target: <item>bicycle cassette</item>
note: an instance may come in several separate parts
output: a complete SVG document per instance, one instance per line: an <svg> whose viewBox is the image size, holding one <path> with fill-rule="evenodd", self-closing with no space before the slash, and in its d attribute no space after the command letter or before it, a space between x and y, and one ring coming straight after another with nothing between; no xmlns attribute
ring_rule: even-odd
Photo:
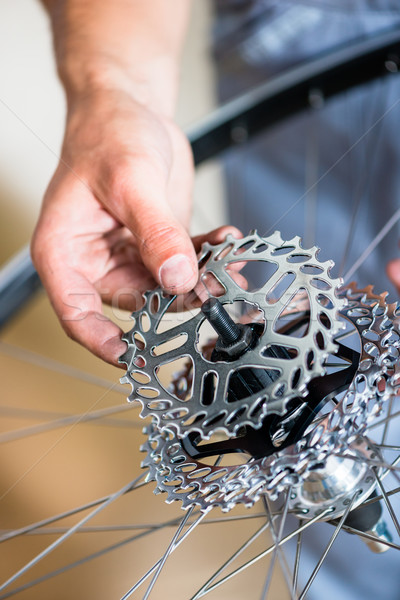
<svg viewBox="0 0 400 600"><path fill-rule="evenodd" d="M346 299L337 295L340 280L331 277L330 272L333 263L318 261L318 248L303 249L299 236L285 242L278 232L264 238L252 231L246 238L238 239L229 236L219 245L204 244L199 260L200 275L198 294L203 301L203 308L176 317L172 325L169 310L176 302L176 297L166 295L159 289L146 293L144 307L132 314L134 327L122 337L129 347L119 361L127 365L127 372L120 382L132 384L129 401L138 400L142 406L141 417L153 417L158 428L175 432L179 438L195 431L206 440L217 430L233 437L245 425L259 430L268 414L284 416L301 405L310 382L326 373L325 359L337 350L333 338L342 326L337 312L345 306ZM178 371L180 362L190 361L190 377L186 378L187 385L177 389L171 386L171 375L166 376L167 370ZM217 341L211 353L205 350L206 344L202 345L203 331L209 322L217 332ZM242 279L248 265L259 268L261 280L256 287L246 287ZM247 320L228 315L235 310L247 314ZM303 316L299 327L299 305Z"/></svg>
<svg viewBox="0 0 400 600"><path fill-rule="evenodd" d="M267 414L259 431L244 426L238 436L225 439L218 434L213 436L210 442L204 442L196 431L181 438L169 431L161 431L153 424L146 428L147 440L141 449L147 454L141 466L149 468L149 479L157 482L156 491L166 493L168 502L180 500L184 509L197 504L203 511L218 505L225 512L240 503L250 507L264 493L274 500L283 490L291 489L290 509L304 518L311 518L327 510L327 520L341 515L356 491L358 495L354 508L373 492L376 483L374 474L368 464L379 456L379 450L365 435L367 426L381 413L385 402L399 393L400 379L400 328L395 305L386 305L385 294L375 295L370 287L358 291L354 283L340 290L339 295L349 301L340 314L344 327L335 337L338 352L329 358L328 374L312 380L303 403L284 418ZM188 369L176 374L174 383L178 388L188 375ZM304 318L300 309L298 319Z"/></svg>

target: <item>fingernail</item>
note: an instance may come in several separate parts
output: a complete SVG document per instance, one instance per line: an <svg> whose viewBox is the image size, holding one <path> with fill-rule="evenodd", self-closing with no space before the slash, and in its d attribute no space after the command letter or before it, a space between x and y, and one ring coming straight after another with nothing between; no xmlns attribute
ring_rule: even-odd
<svg viewBox="0 0 400 600"><path fill-rule="evenodd" d="M159 279L162 287L167 290L175 290L185 286L194 279L194 269L190 260L184 254L177 254L165 261L161 267L159 273Z"/></svg>

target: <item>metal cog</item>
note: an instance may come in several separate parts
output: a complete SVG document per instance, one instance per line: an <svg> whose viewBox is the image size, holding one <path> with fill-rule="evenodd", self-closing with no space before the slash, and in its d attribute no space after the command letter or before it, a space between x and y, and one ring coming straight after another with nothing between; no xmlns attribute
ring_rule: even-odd
<svg viewBox="0 0 400 600"><path fill-rule="evenodd" d="M374 294L372 285L359 290L353 282L339 290L339 296L347 298L348 304L342 309L341 314L356 327L360 340L361 353L357 372L346 393L334 411L318 425L318 431L308 436L307 445L318 447L339 447L344 441L348 442L365 432L366 428L382 411L385 402L400 393L400 306L396 304L386 304L385 299L388 293Z"/></svg>
<svg viewBox="0 0 400 600"><path fill-rule="evenodd" d="M197 504L203 511L218 505L223 511L228 511L240 502L251 507L262 494L267 494L273 499L290 487L293 491L292 507L308 518L315 516L322 507L306 508L296 499L297 493L306 479L333 459L331 453L341 451L365 464L366 453L373 457L378 451L364 436L366 427L381 411L385 402L399 392L400 380L400 338L399 307L385 304L385 294L375 295L371 286L359 291L353 283L340 289L340 296L348 298L349 304L342 309L341 316L350 326L358 337L361 348L358 364L340 402L321 419L314 421L296 443L284 449L263 457L251 458L246 463L226 466L222 464L211 464L195 457L190 445L176 435L166 431L161 431L153 424L148 430L148 439L142 449L147 455L142 465L151 468L152 477L157 483L156 492L167 492L167 503L179 499L185 509ZM358 476L357 483L359 494L358 504L371 493L372 470L366 467ZM349 495L340 498L339 507L334 505L333 509L338 515L348 500ZM315 381L315 387L321 386L328 375ZM345 334L335 336L340 339Z"/></svg>
<svg viewBox="0 0 400 600"><path fill-rule="evenodd" d="M307 394L307 383L324 373L324 359L336 350L332 339L342 326L336 313L345 306L345 297L339 298L336 292L341 280L330 277L331 261L320 262L317 257L318 248L304 249L298 236L288 241L282 239L279 232L264 238L254 232L240 240L229 236L219 245L204 244L199 261L201 269L201 281L209 285L210 278L224 289L218 299L224 306L239 301L247 303L261 311L265 324L256 345L237 360L212 362L204 356L198 346L199 330L206 317L200 312L194 313L190 319L167 330L162 331L162 321L176 297L166 296L159 288L145 295L145 306L133 314L134 326L123 338L128 343L128 349L119 361L127 365L127 372L120 382L132 384L129 401L139 400L142 405L141 417L153 416L159 428L176 432L179 438L194 430L206 439L217 430L233 437L244 424L259 429L266 414L284 414L291 399ZM230 377L241 369L248 367L274 373L273 381L261 391L252 393L236 402L228 402L228 390ZM183 357L192 357L193 363L191 392L185 398L179 397L163 386L158 376L159 367ZM231 274L234 263L244 263L256 261L272 265L275 271L257 291L247 291L238 285ZM285 312L290 313L291 304L301 293L308 303L309 319L306 331L299 337L277 331L277 322ZM204 398L207 377L213 377L214 393L212 398ZM173 342L172 349L168 349L167 342Z"/></svg>

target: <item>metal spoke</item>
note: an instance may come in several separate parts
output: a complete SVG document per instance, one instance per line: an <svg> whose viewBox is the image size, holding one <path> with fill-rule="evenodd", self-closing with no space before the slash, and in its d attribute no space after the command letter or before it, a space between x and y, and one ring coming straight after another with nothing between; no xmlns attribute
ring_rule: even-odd
<svg viewBox="0 0 400 600"><path fill-rule="evenodd" d="M299 570L300 558L301 554L302 538L302 531L300 531L297 537L296 548L296 552L293 573L293 585L292 583L294 595L297 595L297 586ZM303 524L303 520L300 520L300 528Z"/></svg>
<svg viewBox="0 0 400 600"><path fill-rule="evenodd" d="M328 176L349 154L349 153L361 143L387 115L397 107L400 102L399 98L389 107L385 111L347 150L318 178L312 186L308 189L298 198L291 205L268 229L265 233L265 236L276 229L278 224L300 204L305 198L308 193L310 193L311 189L316 186ZM356 269L353 269L348 272L344 278L345 280L350 277L354 273ZM385 232L381 240L395 224L394 222ZM398 215L396 220L400 219L400 209L394 214ZM374 247L380 242L376 242ZM356 266L359 268L360 264Z"/></svg>
<svg viewBox="0 0 400 600"><path fill-rule="evenodd" d="M385 470L381 475L381 481L382 481L391 473L393 468L395 468L400 461L400 455L391 463L390 468L386 467L385 466Z"/></svg>
<svg viewBox="0 0 400 600"><path fill-rule="evenodd" d="M357 462L364 462L370 466L379 467L384 467L386 470L386 472L391 472L394 477L400 482L400 477L397 472L400 468L393 464L391 465L383 461L376 460L370 459L362 455L358 455L356 456L348 454L336 453L332 453L332 456L336 456L342 458L350 459Z"/></svg>
<svg viewBox="0 0 400 600"><path fill-rule="evenodd" d="M197 600L205 595L208 591L209 586L239 555L245 551L258 536L268 529L270 523L264 523L245 543L240 546L238 550L226 560L222 566L217 570L197 592L190 600Z"/></svg>
<svg viewBox="0 0 400 600"><path fill-rule="evenodd" d="M381 425L385 424L388 421L396 417L400 416L400 411L396 411L398 412L393 413L389 416L384 418L379 421L374 422L369 425L365 428L370 430L380 426Z"/></svg>
<svg viewBox="0 0 400 600"><path fill-rule="evenodd" d="M393 406L393 400L394 400L393 396L391 396L388 407L388 419L385 424L384 426L384 430L382 434L381 441L381 445L385 443L389 430L389 426L391 414Z"/></svg>
<svg viewBox="0 0 400 600"><path fill-rule="evenodd" d="M143 478L148 473L144 472L138 477L110 496L106 501L96 508L68 530L68 531L47 547L0 586L0 591L2 591L14 582L54 550L70 537L83 525L99 513L124 494Z"/></svg>
<svg viewBox="0 0 400 600"><path fill-rule="evenodd" d="M300 595L298 600L304 600L305 597L317 575L325 560L328 553L342 528L343 524L347 517L351 509L358 494L356 491L351 501L348 505L337 526L326 548L312 573L303 590Z"/></svg>
<svg viewBox="0 0 400 600"><path fill-rule="evenodd" d="M315 245L316 230L317 224L316 214L317 210L318 190L318 173L320 158L320 145L319 140L320 134L318 124L314 122L307 140L306 149L305 189L304 222L304 239L306 247L310 247Z"/></svg>
<svg viewBox="0 0 400 600"><path fill-rule="evenodd" d="M0 406L0 415L3 417L37 420L54 421L72 416L70 414L38 409L30 409L26 407L17 407L5 405ZM101 426L132 428L142 426L142 423L138 423L122 419L104 417L100 421L94 420L93 424ZM123 411L126 410L126 406L124 406Z"/></svg>
<svg viewBox="0 0 400 600"><path fill-rule="evenodd" d="M148 600L151 592L160 574L178 539L186 524L194 509L193 505L188 511L182 520L164 554L160 561L155 573L149 585L143 598L143 600Z"/></svg>
<svg viewBox="0 0 400 600"><path fill-rule="evenodd" d="M400 452L400 446L383 444L377 444L377 447L384 450L392 450Z"/></svg>
<svg viewBox="0 0 400 600"><path fill-rule="evenodd" d="M280 525L278 533L276 533L272 519L267 498L263 495L263 501L275 547L275 549L270 564L263 591L261 596L261 600L266 600L268 592L272 579L273 571L277 556L278 557L285 580L292 598L293 600L293 593L292 584L288 576L289 570L285 555L283 554L283 550L279 545L280 540L282 539L283 531L287 516L290 496L292 487L290 486L286 493L286 498L284 503Z"/></svg>
<svg viewBox="0 0 400 600"><path fill-rule="evenodd" d="M0 352L14 359L67 376L83 382L88 383L103 388L119 392L125 395L127 389L124 385L117 384L83 371L75 367L70 366L50 358L27 349L16 346L0 340Z"/></svg>
<svg viewBox="0 0 400 600"><path fill-rule="evenodd" d="M7 432L0 435L0 443L7 443L15 441L56 429L65 427L71 425L86 423L102 419L111 415L138 409L136 405L128 405L117 406L100 409L83 415L81 414L69 415L47 423L43 423L33 426ZM131 421L126 423L126 426L131 427L142 428L143 424L138 422L136 424Z"/></svg>
<svg viewBox="0 0 400 600"><path fill-rule="evenodd" d="M102 503L111 496L106 496L71 510L32 524L16 530L0 530L0 543L22 535L48 535L61 534L68 530L68 527L50 528L46 526L57 521L84 511ZM127 531L134 529L157 529L159 524L147 524L116 526L82 527L76 533L86 532L107 531L115 531L120 529ZM209 519L202 521L201 525L208 525L254 519L266 518L264 513L256 513L254 514L236 515L226 516L219 518ZM144 482L135 486L126 492L127 493L146 485L150 482ZM179 519L175 519L169 523L176 525ZM279 513L272 513L275 516Z"/></svg>
<svg viewBox="0 0 400 600"><path fill-rule="evenodd" d="M268 548L251 559L233 571L208 589L206 593L214 591L218 587L222 585L235 576L239 574L266 556L273 552L275 545ZM322 519L331 512L328 508L322 513L314 517L314 518L300 526L295 530L280 540L279 543L280 546L284 544L298 534L314 524L318 521Z"/></svg>
<svg viewBox="0 0 400 600"><path fill-rule="evenodd" d="M157 568L160 563L162 559L160 558L146 573L120 600L127 600L143 583ZM190 526L184 534L177 540L175 544L172 548L171 553L176 550L179 546L190 534L193 530L204 518L210 509L207 511L201 514Z"/></svg>
<svg viewBox="0 0 400 600"><path fill-rule="evenodd" d="M376 543L377 539L375 535L353 528L347 525L343 525L342 529L347 532L372 541ZM379 543L393 549L400 550L400 545L394 543L383 539L379 537Z"/></svg>
<svg viewBox="0 0 400 600"><path fill-rule="evenodd" d="M48 573L42 576L8 592L0 596L0 600L13 596L20 592L35 586L45 581L84 564L111 552L137 540L145 537L153 533L154 530L158 531L166 527L175 526L180 522L181 517L157 525L143 526L138 526L138 528L146 528L146 530L140 533L115 543L80 559Z"/></svg>
<svg viewBox="0 0 400 600"><path fill-rule="evenodd" d="M62 519L69 517L104 503L111 498L112 495L108 495L90 502L70 510L26 526L12 531L4 535L0 536L0 543L19 536L31 533L38 529ZM125 494L135 490L148 484L146 480L145 482L135 485L126 490Z"/></svg>
<svg viewBox="0 0 400 600"><path fill-rule="evenodd" d="M335 341L340 341L355 334L355 330L354 329L350 329L346 331L343 332L343 333L336 335L335 336Z"/></svg>
<svg viewBox="0 0 400 600"><path fill-rule="evenodd" d="M377 495L370 498L362 503L362 506L365 506L381 500L383 499L383 495ZM400 492L400 486L392 490L386 492L387 496L391 496ZM381 482L382 480L382 476L381 478Z"/></svg>
<svg viewBox="0 0 400 600"><path fill-rule="evenodd" d="M391 518L398 534L400 537L400 525L388 496L380 478L377 472L374 469L374 474L379 488L382 494L385 503Z"/></svg>
<svg viewBox="0 0 400 600"><path fill-rule="evenodd" d="M354 262L352 266L347 272L344 276L344 281L348 281L366 260L372 252L379 244L385 237L389 232L400 220L400 208L395 211L395 212L392 216L381 229L378 233L370 243L365 249L358 259ZM400 103L399 99L397 103Z"/></svg>
<svg viewBox="0 0 400 600"><path fill-rule="evenodd" d="M353 240L362 198L365 198L366 203L370 197L372 180L372 176L377 158L379 154L377 147L382 138L382 132L384 129L385 120L381 120L379 124L371 134L368 145L365 149L363 164L361 167L362 179L358 178L356 192L354 195L354 200L350 224L347 233L347 237L344 246L344 251L338 272L340 277L342 276L345 268L346 262ZM377 113L377 106L374 107L374 102L371 102L371 116ZM375 103L379 104L382 94L375 94ZM380 112L387 106L380 106ZM386 99L384 96L384 103Z"/></svg>

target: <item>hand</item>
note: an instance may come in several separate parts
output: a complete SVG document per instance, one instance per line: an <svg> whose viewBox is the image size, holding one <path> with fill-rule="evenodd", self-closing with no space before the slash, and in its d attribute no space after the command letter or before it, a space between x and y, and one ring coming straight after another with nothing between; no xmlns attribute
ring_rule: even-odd
<svg viewBox="0 0 400 600"><path fill-rule="evenodd" d="M168 293L186 293L196 285L198 275L195 249L187 231L190 215L190 204L193 173L192 155L186 138L170 119L155 114L124 92L105 90L83 97L70 108L60 163L46 193L41 214L32 243L32 258L63 327L69 336L106 361L115 364L125 348L119 327L102 314L102 301L130 310L136 309L142 303L142 292L159 283ZM218 242L224 238L228 230L222 229L211 234L211 241ZM196 239L197 247L202 240Z"/></svg>
<svg viewBox="0 0 400 600"><path fill-rule="evenodd" d="M388 262L386 268L386 272L390 281L396 288L398 293L400 294L400 258L396 258Z"/></svg>

